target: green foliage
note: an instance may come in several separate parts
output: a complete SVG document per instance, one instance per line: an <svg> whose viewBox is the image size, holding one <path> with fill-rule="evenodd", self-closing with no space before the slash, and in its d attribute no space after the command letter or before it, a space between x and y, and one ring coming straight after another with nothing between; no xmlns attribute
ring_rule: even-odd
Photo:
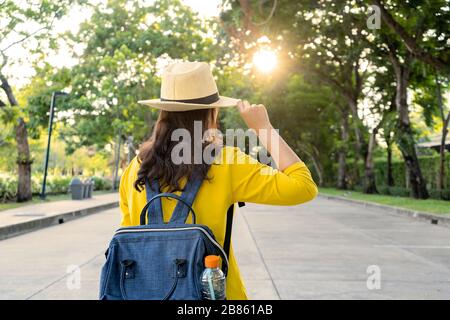
<svg viewBox="0 0 450 320"><path fill-rule="evenodd" d="M425 200L421 199L410 199L407 194L405 197L400 196L384 195L364 194L358 191L339 190L332 188L319 188L319 194L327 194L341 197L358 200L377 203L385 205L409 209L417 211L428 212L439 214L450 214L450 207L448 201L429 199Z"/></svg>
<svg viewBox="0 0 450 320"><path fill-rule="evenodd" d="M17 186L17 179L11 176L6 176L2 175L0 178L0 202L6 202L6 201L14 198L16 194Z"/></svg>
<svg viewBox="0 0 450 320"><path fill-rule="evenodd" d="M45 130L48 124L48 113L52 91L70 91L69 98L58 97L54 139L50 161L51 174L57 176L60 171L83 171L84 175L101 175L110 173L112 153L117 135L123 140L132 135L137 145L148 137L158 112L138 104L138 100L159 97L160 83L158 71L160 64L173 59L203 60L213 63L220 94L266 104L272 123L301 157L308 162L316 180L320 172L328 183L335 183L337 151L346 151L349 184L358 189L364 175L361 164L355 165L353 159L362 159L365 155L369 132L377 126L379 137L391 146L398 146L410 153L414 150L416 137L422 134L412 120L413 129L405 133L399 130L395 101L396 79L386 48L387 42L395 48L397 55L402 61L408 51L402 39L383 23L381 30L368 30L366 24L369 1L293 1L289 0L267 1L223 1L229 4L221 16L222 21L201 21L191 9L178 0L143 1L123 0L110 0L100 4L92 4L93 16L81 25L78 33L64 35L80 62L72 68L54 68L47 63L49 54L56 46L55 38L47 32L37 33L34 38L40 42L38 48L30 48L31 53L41 53L41 58L34 66L36 74L31 83L19 93L20 108L0 108L0 119L5 124L0 131L0 170L10 172L15 168L14 132L12 125L19 115L26 117L34 163L33 170L39 173L43 166ZM409 34L416 35L419 46L443 61L448 61L448 16L445 0L416 2L383 1L388 10ZM35 22L46 31L69 9L73 1L22 1L0 0L0 49L4 48L9 35L16 31L21 39L29 35L22 26ZM411 97L428 127L432 127L438 114L435 83L435 70L416 57L412 63L409 89L414 91ZM263 35L267 35L271 47L278 51L279 67L273 74L262 75L246 67L259 45L256 40ZM386 162L375 161L376 181L381 191L404 196L408 190L404 162L393 162L395 187L385 187ZM436 157L419 159L433 197L435 193L438 169ZM221 129L246 127L235 108L221 110L220 117ZM50 192L67 192L63 178L48 184ZM9 198L15 180L3 180L5 197ZM349 122L348 138L343 141L342 134L343 118ZM110 182L96 177L98 188L111 188ZM448 92L448 77L441 74L442 91ZM32 187L34 193L39 192L39 182L34 171ZM359 128L362 146L358 149L355 129ZM447 167L447 188L449 188L450 169ZM80 44L85 45L82 53L75 50ZM355 107L363 116L356 116ZM275 12L271 14L275 2Z"/></svg>
<svg viewBox="0 0 450 320"><path fill-rule="evenodd" d="M94 190L112 190L112 180L97 176L93 176L92 179L94 183Z"/></svg>
<svg viewBox="0 0 450 320"><path fill-rule="evenodd" d="M406 166L403 161L395 160L392 164L392 174L394 182L394 186L387 186L387 161L384 159L375 159L375 178L378 191L383 194L406 197L410 195L410 189L408 188L409 180L407 176ZM446 169L445 189L441 193L438 189L439 165L440 160L438 155L430 156L423 156L419 157L419 161L423 175L427 183L427 187L430 191L431 198L438 199L450 200L449 192L450 190L450 154L446 154ZM361 182L358 184L350 186L353 190L362 190ZM358 163L358 169L361 174L364 169L362 163Z"/></svg>
<svg viewBox="0 0 450 320"><path fill-rule="evenodd" d="M16 175L0 174L0 202L13 201L17 194L17 179ZM73 177L56 175L57 176L47 176L46 189L46 194L53 195L70 193L70 183ZM94 190L105 190L107 191L112 190L112 180L106 177L96 176L92 177L94 181ZM43 174L36 174L32 176L32 195L38 196L41 192L43 178ZM90 177L80 177L84 180Z"/></svg>
<svg viewBox="0 0 450 320"><path fill-rule="evenodd" d="M95 145L102 147L120 134L122 139L132 135L135 141L141 141L149 135L151 127L157 115L156 111L138 104L138 100L159 97L158 59L182 59L211 61L215 55L215 49L211 39L206 35L210 26L205 26L190 9L177 0L164 0L151 3L114 0L107 2L106 6L96 6L90 20L82 24L78 33L69 36L73 44L84 43L86 48L79 58L81 62L70 71L70 84L72 91L66 104L61 107L71 111L70 116L62 120L69 124L61 133L61 137L69 143L68 152L72 152L81 146Z"/></svg>
<svg viewBox="0 0 450 320"><path fill-rule="evenodd" d="M429 189L437 189L438 185L439 169L439 155L433 156L425 156L419 157L422 173L427 183ZM394 161L392 165L394 182L395 186L406 188L407 186L407 179L404 162L400 161ZM386 185L387 169L387 162L383 159L377 159L375 163L376 180L377 184L381 186ZM450 189L450 154L446 154L446 179L445 186Z"/></svg>

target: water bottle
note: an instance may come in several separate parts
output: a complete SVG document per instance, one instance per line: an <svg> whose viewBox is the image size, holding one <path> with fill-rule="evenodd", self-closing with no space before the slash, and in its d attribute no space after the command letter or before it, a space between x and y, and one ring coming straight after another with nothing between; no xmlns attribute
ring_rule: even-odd
<svg viewBox="0 0 450 320"><path fill-rule="evenodd" d="M205 257L205 269L202 274L201 278L202 290L203 299L210 300L225 300L226 294L226 278L223 272L219 267L219 256L210 255Z"/></svg>

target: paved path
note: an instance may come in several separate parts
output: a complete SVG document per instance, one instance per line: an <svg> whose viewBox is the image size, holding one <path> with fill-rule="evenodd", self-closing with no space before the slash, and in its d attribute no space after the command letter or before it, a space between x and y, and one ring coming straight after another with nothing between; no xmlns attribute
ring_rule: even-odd
<svg viewBox="0 0 450 320"><path fill-rule="evenodd" d="M248 205L236 215L233 237L233 243L250 298L261 299L450 299L450 228L434 225L410 218L336 201L319 198L308 204L295 207L280 207ZM96 299L99 271L104 261L103 253L120 219L119 209L115 208L66 223L5 240L0 241L0 299ZM381 288L372 290L367 289L368 266L376 266L381 272ZM81 287L69 289L74 285L70 272L74 265L80 267Z"/></svg>
<svg viewBox="0 0 450 320"><path fill-rule="evenodd" d="M72 211L85 209L111 203L117 201L118 201L118 193L112 193L96 195L89 199L79 200L66 200L51 202L32 204L17 208L0 211L0 227L7 226L13 224L31 221L40 219L43 217L48 217Z"/></svg>

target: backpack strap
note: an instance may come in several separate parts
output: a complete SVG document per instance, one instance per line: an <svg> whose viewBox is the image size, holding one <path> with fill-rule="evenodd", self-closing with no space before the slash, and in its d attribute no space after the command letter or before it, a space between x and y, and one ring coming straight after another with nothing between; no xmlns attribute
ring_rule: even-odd
<svg viewBox="0 0 450 320"><path fill-rule="evenodd" d="M233 220L234 208L235 204L233 204L228 208L227 213L226 226L226 230L224 239L224 243L223 248L227 256L228 257L229 257L232 229ZM241 207L245 206L245 202L238 202L238 206Z"/></svg>
<svg viewBox="0 0 450 320"><path fill-rule="evenodd" d="M184 188L184 190L180 196L184 201L184 203L179 200L173 212L169 223L185 224L189 214L190 210L189 206L192 207L192 205L201 185L203 181L202 179L191 177L187 182Z"/></svg>
<svg viewBox="0 0 450 320"><path fill-rule="evenodd" d="M148 207L147 214L147 218L148 224L164 224L163 217L161 198L156 198ZM155 179L153 179L150 184L148 179L146 179L146 197L148 202L154 197L160 193L159 182ZM140 218L140 225L146 225L145 216L145 212L142 212Z"/></svg>

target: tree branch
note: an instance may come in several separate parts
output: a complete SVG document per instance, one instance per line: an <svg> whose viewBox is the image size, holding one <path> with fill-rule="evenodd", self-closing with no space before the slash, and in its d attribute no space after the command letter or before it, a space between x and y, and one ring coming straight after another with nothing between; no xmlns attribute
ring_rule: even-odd
<svg viewBox="0 0 450 320"><path fill-rule="evenodd" d="M372 0L373 3L379 7L381 12L381 16L383 20L389 27L392 30L402 39L405 44L407 49L419 59L424 62L434 67L435 69L444 71L449 74L450 68L442 59L435 57L428 52L421 48L418 44L415 38L408 34L404 28L400 25L386 9L382 4L381 0Z"/></svg>
<svg viewBox="0 0 450 320"><path fill-rule="evenodd" d="M313 69L313 73L314 72L325 82L334 87L343 95L348 99L349 97L351 100L351 95L349 91L338 81L332 77L328 74L323 73L320 69Z"/></svg>
<svg viewBox="0 0 450 320"><path fill-rule="evenodd" d="M8 60L8 58L4 52L0 50L0 55L2 56L2 60L3 60L0 66L0 74L1 72L6 65Z"/></svg>
<svg viewBox="0 0 450 320"><path fill-rule="evenodd" d="M391 62L395 72L396 73L398 77L399 76L401 72L401 65L399 60L397 56L397 51L389 41L387 41L386 44L388 51L389 58Z"/></svg>
<svg viewBox="0 0 450 320"><path fill-rule="evenodd" d="M258 23L252 22L253 24L257 26L261 26L269 22L273 16L274 13L277 6L277 0L274 0L274 2L270 13L268 17L263 21ZM262 4L262 1L259 3Z"/></svg>
<svg viewBox="0 0 450 320"><path fill-rule="evenodd" d="M441 85L439 80L438 75L435 75L436 91L438 105L442 121L443 121L444 124L446 122L446 118L444 110L442 95L441 89ZM449 116L450 118L450 113L449 111L447 119Z"/></svg>
<svg viewBox="0 0 450 320"><path fill-rule="evenodd" d="M4 91L8 99L10 106L17 106L18 104L11 87L10 86L6 78L3 74L0 73L0 89L1 87Z"/></svg>
<svg viewBox="0 0 450 320"><path fill-rule="evenodd" d="M55 12L55 14L52 18L49 24L46 25L42 27L27 35L21 39L18 40L13 42L3 49L0 50L3 52L4 52L13 46L17 44L21 43L40 32L47 29L51 29L57 17L57 12Z"/></svg>
<svg viewBox="0 0 450 320"><path fill-rule="evenodd" d="M1 49L1 51L5 51L9 49L10 48L15 45L23 42L36 34L41 31L47 28L48 27L43 27L27 35L21 39L18 40L11 43L7 46L5 48Z"/></svg>
<svg viewBox="0 0 450 320"><path fill-rule="evenodd" d="M356 101L362 89L363 81L363 80L360 73L359 72L359 60L356 60L356 62L354 67L355 83L354 98Z"/></svg>

